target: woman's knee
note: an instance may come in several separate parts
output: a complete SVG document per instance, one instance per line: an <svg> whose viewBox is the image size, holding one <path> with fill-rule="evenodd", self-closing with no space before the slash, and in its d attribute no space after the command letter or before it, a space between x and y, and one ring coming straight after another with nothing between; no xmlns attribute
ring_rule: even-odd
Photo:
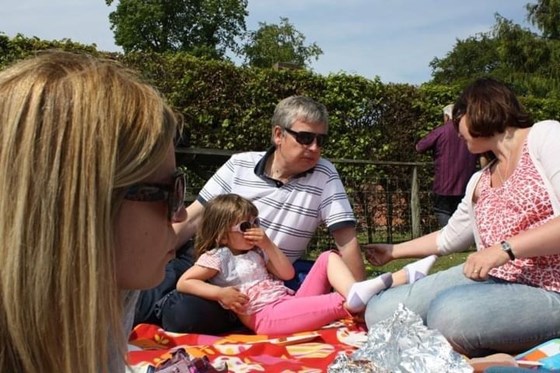
<svg viewBox="0 0 560 373"><path fill-rule="evenodd" d="M484 323L484 315L479 308L474 303L470 303L468 299L462 299L459 291L446 291L432 301L428 309L427 315L426 324L429 329L436 330L441 333L457 352L464 354L471 357L477 355L477 351L481 349L481 343L484 332L481 327Z"/></svg>

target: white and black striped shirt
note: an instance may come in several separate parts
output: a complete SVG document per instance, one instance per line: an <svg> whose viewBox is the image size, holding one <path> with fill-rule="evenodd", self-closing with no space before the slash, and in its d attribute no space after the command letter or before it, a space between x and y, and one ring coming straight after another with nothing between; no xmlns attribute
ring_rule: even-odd
<svg viewBox="0 0 560 373"><path fill-rule="evenodd" d="M274 146L266 152L248 152L235 154L213 175L200 192L197 198L203 205L215 196L230 193L235 193L252 201L259 210L259 218L269 237L287 256L293 262L303 256L310 241L319 225L323 222L331 232L343 227L354 226L356 222L352 209L338 173L332 163L321 157L316 166L310 170L291 179L288 183L284 184L265 175L264 170L267 158L274 152Z"/></svg>

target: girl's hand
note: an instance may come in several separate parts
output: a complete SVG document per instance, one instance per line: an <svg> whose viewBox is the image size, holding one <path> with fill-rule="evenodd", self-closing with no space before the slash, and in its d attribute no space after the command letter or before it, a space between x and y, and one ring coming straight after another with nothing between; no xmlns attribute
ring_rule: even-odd
<svg viewBox="0 0 560 373"><path fill-rule="evenodd" d="M510 260L508 254L502 250L500 244L496 244L468 256L465 262L463 270L466 277L476 281L482 281L487 279L489 271L506 263Z"/></svg>
<svg viewBox="0 0 560 373"><path fill-rule="evenodd" d="M224 308L229 309L237 313L244 309L245 306L249 299L245 294L241 292L236 288L231 286L229 287L225 287L221 289L220 294L219 302L221 303Z"/></svg>
<svg viewBox="0 0 560 373"><path fill-rule="evenodd" d="M270 248L275 246L274 244L266 234L262 227L257 227L247 230L244 234L244 238L249 241L254 245L264 250L268 250Z"/></svg>

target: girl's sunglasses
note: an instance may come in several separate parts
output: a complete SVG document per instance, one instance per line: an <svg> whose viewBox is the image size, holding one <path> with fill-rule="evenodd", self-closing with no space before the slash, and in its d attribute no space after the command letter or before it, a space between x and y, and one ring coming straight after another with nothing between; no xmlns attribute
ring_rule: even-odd
<svg viewBox="0 0 560 373"><path fill-rule="evenodd" d="M168 209L168 220L173 221L175 216L184 208L185 186L186 186L185 175L181 170L177 170L172 176L172 180L170 184L152 183L141 183L130 186L126 192L124 198L131 201L153 202L162 201L167 201Z"/></svg>
<svg viewBox="0 0 560 373"><path fill-rule="evenodd" d="M231 228L232 233L233 232L238 232L243 233L250 229L254 227L259 227L260 225L260 221L258 217L257 217L250 221L243 221L236 225Z"/></svg>
<svg viewBox="0 0 560 373"><path fill-rule="evenodd" d="M326 143L328 139L328 134L318 134L311 132L302 131L298 132L292 130L288 128L283 128L286 132L293 136L298 143L302 145L307 145L305 146L311 145L315 140L318 147L323 147Z"/></svg>

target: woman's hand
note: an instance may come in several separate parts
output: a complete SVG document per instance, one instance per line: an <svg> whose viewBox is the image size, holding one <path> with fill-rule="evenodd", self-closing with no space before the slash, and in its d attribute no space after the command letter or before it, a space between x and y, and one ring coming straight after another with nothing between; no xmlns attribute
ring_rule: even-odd
<svg viewBox="0 0 560 373"><path fill-rule="evenodd" d="M369 263L376 266L381 266L389 262L394 259L392 255L393 249L394 244L369 244L361 246Z"/></svg>
<svg viewBox="0 0 560 373"><path fill-rule="evenodd" d="M507 253L502 250L500 244L496 244L468 256L465 262L463 270L466 277L476 281L482 281L488 279L488 274L491 269L498 267L508 262L510 259Z"/></svg>
<svg viewBox="0 0 560 373"><path fill-rule="evenodd" d="M245 306L249 299L245 294L241 292L236 288L231 286L229 287L225 287L220 290L219 302L221 303L224 308L229 309L237 313L243 310Z"/></svg>

